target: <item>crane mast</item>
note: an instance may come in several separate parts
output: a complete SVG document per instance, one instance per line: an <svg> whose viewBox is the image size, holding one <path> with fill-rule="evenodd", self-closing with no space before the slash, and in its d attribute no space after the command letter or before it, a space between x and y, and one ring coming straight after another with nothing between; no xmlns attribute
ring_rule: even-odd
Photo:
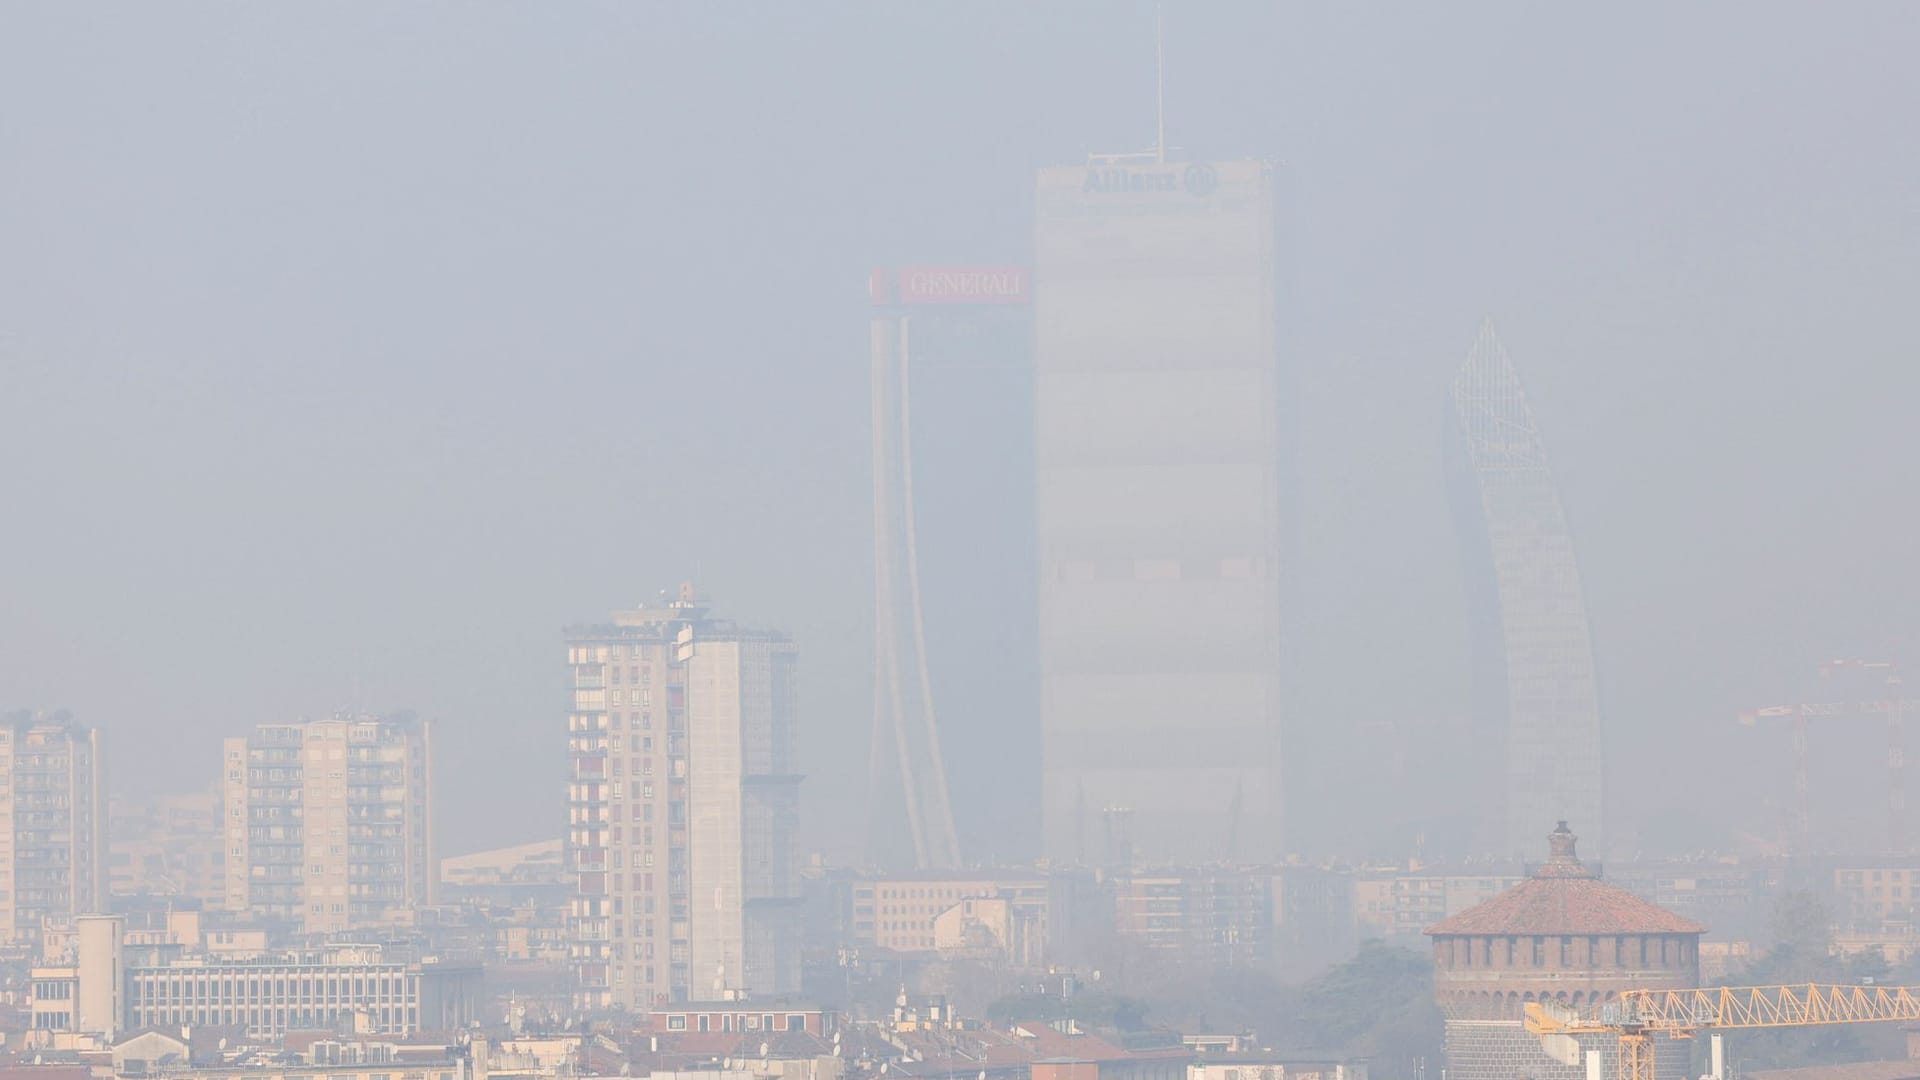
<svg viewBox="0 0 1920 1080"><path fill-rule="evenodd" d="M1876 700L1847 700L1773 705L1742 712L1739 719L1743 726L1752 727L1767 719L1790 718L1793 725L1792 805L1788 841L1797 854L1810 854L1813 848L1809 770L1809 724L1810 720L1860 715L1884 717L1886 730L1887 840L1889 852L1904 853L1909 847L1905 793L1905 719L1908 708L1920 710L1920 701L1903 698L1903 679L1897 667L1890 663L1843 659L1822 664L1820 673L1823 683L1839 673L1853 672L1884 677L1884 695Z"/></svg>

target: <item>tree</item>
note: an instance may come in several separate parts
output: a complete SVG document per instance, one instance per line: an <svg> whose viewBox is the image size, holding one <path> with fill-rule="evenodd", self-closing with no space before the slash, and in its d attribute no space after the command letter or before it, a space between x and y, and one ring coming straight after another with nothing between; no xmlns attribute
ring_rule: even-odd
<svg viewBox="0 0 1920 1080"><path fill-rule="evenodd" d="M1297 1010L1283 1024L1279 1042L1291 1049L1372 1058L1373 1072L1384 1079L1412 1075L1417 1059L1440 1060L1444 1038L1444 1019L1433 999L1433 971L1430 959L1424 954L1370 940L1349 961L1335 966L1305 985Z"/></svg>
<svg viewBox="0 0 1920 1080"><path fill-rule="evenodd" d="M1776 901L1769 916L1769 929L1772 942L1764 962L1774 966L1780 973L1805 971L1810 978L1788 978L1780 981L1812 981L1812 977L1830 971L1832 936L1832 918L1826 906L1816 894L1806 891L1784 893Z"/></svg>

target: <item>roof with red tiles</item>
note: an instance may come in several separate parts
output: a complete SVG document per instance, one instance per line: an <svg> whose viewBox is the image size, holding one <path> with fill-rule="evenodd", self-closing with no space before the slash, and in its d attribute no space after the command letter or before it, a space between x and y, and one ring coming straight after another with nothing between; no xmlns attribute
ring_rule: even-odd
<svg viewBox="0 0 1920 1080"><path fill-rule="evenodd" d="M1707 928L1603 881L1576 857L1574 836L1563 821L1549 837L1551 858L1519 885L1487 901L1428 926L1424 933L1436 936L1487 935L1557 935L1702 934Z"/></svg>

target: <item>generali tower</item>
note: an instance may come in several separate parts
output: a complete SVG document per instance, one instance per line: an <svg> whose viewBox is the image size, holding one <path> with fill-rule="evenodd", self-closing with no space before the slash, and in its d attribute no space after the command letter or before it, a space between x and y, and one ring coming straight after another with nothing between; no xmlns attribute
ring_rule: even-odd
<svg viewBox="0 0 1920 1080"><path fill-rule="evenodd" d="M1095 158L1085 165L1041 170L1037 187L1035 283L1038 501L1044 810L1047 855L1066 861L1205 861L1272 857L1279 852L1282 803L1280 760L1280 459L1273 170L1263 162L1179 163L1153 155Z"/></svg>

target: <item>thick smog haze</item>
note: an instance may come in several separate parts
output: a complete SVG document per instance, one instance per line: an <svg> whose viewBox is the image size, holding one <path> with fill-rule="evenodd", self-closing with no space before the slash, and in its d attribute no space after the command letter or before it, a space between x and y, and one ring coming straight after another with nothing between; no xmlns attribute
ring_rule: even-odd
<svg viewBox="0 0 1920 1080"><path fill-rule="evenodd" d="M800 849L855 861L866 840L875 599L867 274L881 265L1033 263L1036 171L1155 142L1155 11L1141 5L10 5L0 9L0 554L0 707L61 710L108 733L113 788L138 795L208 789L224 735L301 716L410 710L436 721L439 849L451 854L554 837L566 819L566 627L695 582L718 616L790 633L799 654ZM1166 5L1164 122L1173 160L1274 162L1288 585L1282 705L1286 853L1404 858L1449 803L1448 778L1472 769L1468 618L1443 451L1453 378L1490 317L1526 387L1580 560L1600 695L1610 856L1727 847L1768 800L1720 762L1740 710L1804 693L1819 662L1841 656L1920 661L1919 458L1920 296L1920 9L1904 4ZM996 526L1032 519L1034 491L952 481L918 490L928 651L963 855L987 863L1041 855L1036 668L972 646L1036 639L1031 583L1001 598L961 583L971 553L1034 565ZM914 401L931 440L994 475L1031 475L1032 430L995 430L988 396Z"/></svg>

